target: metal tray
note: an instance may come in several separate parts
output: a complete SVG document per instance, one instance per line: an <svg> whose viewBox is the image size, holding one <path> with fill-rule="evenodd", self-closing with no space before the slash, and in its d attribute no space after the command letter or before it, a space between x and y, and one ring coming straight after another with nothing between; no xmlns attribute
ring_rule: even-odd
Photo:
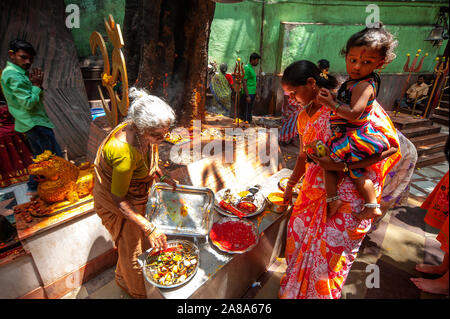
<svg viewBox="0 0 450 319"><path fill-rule="evenodd" d="M245 215L245 219L246 218L252 217L258 215L264 211L266 205L266 201L264 195L260 192L259 192L255 194L255 200L254 204L257 206L257 210L255 212ZM215 210L222 215L226 216L227 217L238 218L236 215L223 209L219 206L219 203L223 198L225 191L229 188L226 188L219 191L215 194ZM235 194L236 200L233 205L236 205L239 198L238 194L237 196L238 191L231 189L231 193Z"/></svg>
<svg viewBox="0 0 450 319"><path fill-rule="evenodd" d="M188 236L207 236L212 226L212 207L214 203L214 193L208 188L204 188L182 185L177 185L176 189L172 191L172 187L164 183L156 183L151 190L147 204L145 217L155 225L159 230L167 235Z"/></svg>
<svg viewBox="0 0 450 319"><path fill-rule="evenodd" d="M153 278L146 273L151 271L147 269L147 263L148 255L152 252L151 248L145 256L143 270L143 274L146 281L157 287L162 288L174 288L183 285L191 280L196 274L199 267L200 261L199 256L200 258L199 250L197 246L193 243L187 240L181 240L178 239L174 240L167 240L167 248L169 248L181 244L185 247L189 249L190 248L193 253L197 256L197 263L195 269L192 274L188 277L183 282L170 285L162 285L154 281Z"/></svg>
<svg viewBox="0 0 450 319"><path fill-rule="evenodd" d="M216 241L214 241L210 236L211 243L220 250L227 253L234 254L243 254L251 250L258 244L259 240L259 234L255 224L248 220L238 220L234 218L223 218L218 221L215 223L220 224L231 221L234 222L239 222L251 226L252 231L256 238L255 243L244 250L237 251L235 250L229 250L223 247Z"/></svg>

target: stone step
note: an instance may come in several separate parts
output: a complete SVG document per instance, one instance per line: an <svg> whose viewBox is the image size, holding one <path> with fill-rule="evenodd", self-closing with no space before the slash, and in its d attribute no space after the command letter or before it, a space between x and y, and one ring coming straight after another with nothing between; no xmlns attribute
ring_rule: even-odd
<svg viewBox="0 0 450 319"><path fill-rule="evenodd" d="M427 135L432 134L439 133L441 129L441 127L437 125L429 125L431 126L426 126L414 127L401 130L402 134L406 136L407 138L411 138L419 136Z"/></svg>
<svg viewBox="0 0 450 319"><path fill-rule="evenodd" d="M442 108L447 109L448 111L449 107L449 102L448 98L444 98L444 96L440 102L440 103L439 107Z"/></svg>
<svg viewBox="0 0 450 319"><path fill-rule="evenodd" d="M416 164L416 168L422 168L428 166L430 166L434 164L446 161L446 158L444 153L443 152L441 153L437 153L426 155L419 156L418 160Z"/></svg>
<svg viewBox="0 0 450 319"><path fill-rule="evenodd" d="M445 146L446 141L440 141L438 142L425 144L417 147L416 148L418 155L419 156L432 154L440 152L444 152Z"/></svg>
<svg viewBox="0 0 450 319"><path fill-rule="evenodd" d="M421 127L428 126L432 125L432 121L428 119L424 119L420 117L413 116L409 114L399 113L401 114L395 114L395 116L392 112L388 112L389 115L392 121L396 127L397 128L402 131L403 130L416 127Z"/></svg>
<svg viewBox="0 0 450 319"><path fill-rule="evenodd" d="M450 117L441 115L433 114L434 115L430 118L433 122L442 124L448 126L449 126L449 118Z"/></svg>
<svg viewBox="0 0 450 319"><path fill-rule="evenodd" d="M435 115L440 115L448 117L449 115L449 111L448 107L447 109L439 107L435 109L434 112Z"/></svg>
<svg viewBox="0 0 450 319"><path fill-rule="evenodd" d="M434 134L433 134L421 136L410 138L410 140L416 147L417 148L420 146L428 144L436 143L444 141L445 142L448 136L448 134L442 133L436 133Z"/></svg>

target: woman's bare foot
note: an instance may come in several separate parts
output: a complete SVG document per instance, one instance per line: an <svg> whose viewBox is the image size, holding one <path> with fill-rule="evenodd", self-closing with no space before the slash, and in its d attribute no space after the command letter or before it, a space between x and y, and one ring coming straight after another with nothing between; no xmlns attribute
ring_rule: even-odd
<svg viewBox="0 0 450 319"><path fill-rule="evenodd" d="M339 199L332 201L328 203L328 217L332 217L337 211L340 206L342 205L342 201Z"/></svg>
<svg viewBox="0 0 450 319"><path fill-rule="evenodd" d="M354 214L354 216L361 220L366 219L370 219L378 217L382 215L382 213L380 209L378 208L373 208L365 207L363 211L360 213Z"/></svg>
<svg viewBox="0 0 450 319"><path fill-rule="evenodd" d="M449 269L442 265L442 264L438 266L434 265L421 264L417 264L415 268L416 268L417 271L428 274L434 274L441 275L445 274L447 270Z"/></svg>
<svg viewBox="0 0 450 319"><path fill-rule="evenodd" d="M435 279L413 278L411 278L411 281L421 290L429 293L436 294L449 295L449 290L448 271L447 274L439 278Z"/></svg>

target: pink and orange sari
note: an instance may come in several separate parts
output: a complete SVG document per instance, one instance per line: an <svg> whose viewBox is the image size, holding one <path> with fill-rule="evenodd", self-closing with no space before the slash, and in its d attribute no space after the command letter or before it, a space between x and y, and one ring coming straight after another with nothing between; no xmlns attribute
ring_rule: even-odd
<svg viewBox="0 0 450 319"><path fill-rule="evenodd" d="M360 212L363 208L364 201L357 191L355 186L349 177L345 177L339 186L338 193L344 203L335 215L327 220L326 213L326 195L323 178L323 169L315 163L307 163L302 187L292 212L288 225L285 256L287 265L286 273L281 280L279 294L280 298L292 299L313 298L333 299L340 298L342 288L362 242L371 225L371 220L358 221L350 212ZM329 108L323 107L310 118L304 110L300 113L298 119L298 131L301 136L304 145L319 139L325 142L330 138L331 133L329 121L330 113ZM391 120L379 104L375 102L370 116L372 124L381 130L388 138L392 146L396 146L400 150L397 134ZM368 168L367 173L374 183L379 201L380 201L384 178L391 168L402 158L399 150L396 154Z"/></svg>

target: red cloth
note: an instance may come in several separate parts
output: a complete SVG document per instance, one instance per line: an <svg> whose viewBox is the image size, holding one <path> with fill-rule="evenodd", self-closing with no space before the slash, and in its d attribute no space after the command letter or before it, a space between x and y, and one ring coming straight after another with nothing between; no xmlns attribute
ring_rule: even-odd
<svg viewBox="0 0 450 319"><path fill-rule="evenodd" d="M225 74L225 76L230 85L233 85L233 79L231 74Z"/></svg>
<svg viewBox="0 0 450 319"><path fill-rule="evenodd" d="M1 105L0 108L0 181L0 187L7 187L13 184L26 181L28 180L28 173L27 168L32 162L32 154L28 145L24 134L14 131L14 120L5 105Z"/></svg>

